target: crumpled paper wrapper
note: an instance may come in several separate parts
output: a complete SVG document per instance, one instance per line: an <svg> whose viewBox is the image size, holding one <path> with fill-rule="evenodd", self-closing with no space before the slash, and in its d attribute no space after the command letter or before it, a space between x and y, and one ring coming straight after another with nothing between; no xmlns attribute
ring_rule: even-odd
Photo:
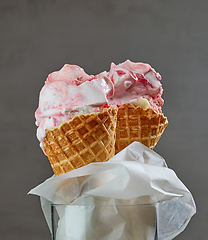
<svg viewBox="0 0 208 240"><path fill-rule="evenodd" d="M90 164L57 177L53 176L29 192L29 194L34 194L41 197L41 204L46 220L51 231L51 203L56 204L65 204L56 207L59 218L58 226L56 234L56 240L66 240L66 239L79 240L171 240L185 229L189 221L196 211L196 207L192 195L183 183L179 180L174 171L168 168L164 159L155 152L138 142L134 142L107 162Z"/></svg>

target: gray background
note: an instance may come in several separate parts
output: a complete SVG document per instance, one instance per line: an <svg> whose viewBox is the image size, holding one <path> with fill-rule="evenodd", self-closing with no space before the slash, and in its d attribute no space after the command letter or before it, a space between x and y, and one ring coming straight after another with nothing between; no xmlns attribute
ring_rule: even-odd
<svg viewBox="0 0 208 240"><path fill-rule="evenodd" d="M77 0L0 0L0 77L1 81L0 94L0 112L1 116L0 133L1 138L0 187L0 238L6 240L43 240L50 239L50 234L41 210L38 196L28 196L27 192L51 176L52 172L47 159L43 154L36 139L36 129L34 115L38 102L38 95L48 74L53 71L58 70L66 63L79 65L85 69L88 74L95 74L104 70L108 70L112 61L118 63L127 60L149 62L162 76L165 103L163 111L169 120L169 124L157 146L154 150L165 158L168 164L193 194L197 205L197 212L184 232L175 239L180 240L208 239L208 214L207 201L208 195L206 183L208 179L207 172L208 163L207 158L208 136L207 127L208 115L207 111L208 65L208 1L197 0Z"/></svg>

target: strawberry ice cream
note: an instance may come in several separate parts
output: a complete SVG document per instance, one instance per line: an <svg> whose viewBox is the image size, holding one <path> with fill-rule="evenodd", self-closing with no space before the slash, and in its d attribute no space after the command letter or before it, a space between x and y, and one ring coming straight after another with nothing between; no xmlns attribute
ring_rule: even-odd
<svg viewBox="0 0 208 240"><path fill-rule="evenodd" d="M163 104L163 100L161 97L163 89L160 82L161 78L160 74L155 71L149 64L139 63L134 63L128 60L123 63L116 65L112 63L109 73L105 71L95 76L86 74L83 69L75 65L64 65L62 69L59 71L54 72L49 75L40 93L39 104L38 108L35 113L36 123L38 127L37 132L37 136L40 142L44 141L45 133L45 129L51 129L56 126L60 125L62 121L66 121L72 119L75 115L82 114L88 114L92 112L102 112L104 108L114 105L118 107L126 103L131 103L135 105L148 106L152 108L157 113L161 113L161 107Z"/></svg>
<svg viewBox="0 0 208 240"><path fill-rule="evenodd" d="M149 64L139 63L134 63L128 60L116 66L113 62L111 65L111 69L107 74L107 78L111 80L112 86L111 93L107 96L109 104L114 104L120 106L126 103L136 103L140 97L144 98L148 101L150 106L155 112L160 113L161 111L161 107L163 104L163 99L161 98L162 92L162 87L160 82L161 78L160 74L155 72L155 71Z"/></svg>

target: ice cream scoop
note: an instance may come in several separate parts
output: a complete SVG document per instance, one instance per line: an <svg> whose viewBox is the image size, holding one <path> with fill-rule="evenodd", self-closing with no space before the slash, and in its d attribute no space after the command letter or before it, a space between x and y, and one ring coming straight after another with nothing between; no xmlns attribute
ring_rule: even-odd
<svg viewBox="0 0 208 240"><path fill-rule="evenodd" d="M56 126L60 125L62 121L66 121L72 119L75 115L82 114L88 114L94 112L102 112L104 108L114 105L118 107L126 103L131 103L136 106L142 105L142 99L145 99L151 108L157 113L161 113L161 106L163 105L162 92L161 77L149 64L139 63L134 63L128 60L123 63L116 65L112 63L109 73L105 71L95 76L86 74L83 69L78 66L65 64L61 70L51 73L48 77L40 93L38 108L35 113L37 129L37 137L41 143L44 139L46 129L51 129Z"/></svg>
<svg viewBox="0 0 208 240"><path fill-rule="evenodd" d="M143 98L147 100L150 106L155 112L160 113L161 111L161 107L163 104L163 100L161 97L163 91L162 86L160 82L161 78L160 74L155 71L149 64L139 63L134 63L128 60L123 63L116 65L113 63L111 64L111 68L108 74L109 80L110 78L112 82L114 87L114 94L108 97L108 102L115 105L120 106L126 103L134 103L139 101L139 98Z"/></svg>
<svg viewBox="0 0 208 240"><path fill-rule="evenodd" d="M39 103L38 109L35 111L36 124L38 127L37 132L37 136L40 142L44 141L45 133L45 129L51 129L56 126L60 125L62 121L66 121L72 119L75 115L82 114L88 114L92 112L100 112L100 106L105 105L107 101L106 96L105 90L98 81L95 81L92 77L85 73L83 69L77 66L69 65L66 64L60 71L49 74L43 87L40 92Z"/></svg>

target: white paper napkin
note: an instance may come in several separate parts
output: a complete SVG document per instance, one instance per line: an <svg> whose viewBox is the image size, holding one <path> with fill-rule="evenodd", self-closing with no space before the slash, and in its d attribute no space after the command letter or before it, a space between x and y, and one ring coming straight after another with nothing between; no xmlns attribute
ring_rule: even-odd
<svg viewBox="0 0 208 240"><path fill-rule="evenodd" d="M57 240L64 240L68 239L77 240L146 240L161 239L165 240L172 239L184 230L189 221L196 211L196 207L192 195L182 182L179 180L174 171L168 168L164 159L156 153L138 142L134 142L107 162L99 163L93 163L67 173L57 177L53 176L29 192L29 194L34 194L41 197L42 208L50 229L51 229L51 203L58 204L68 204L68 206L56 207L60 218L57 233ZM167 226L167 221L171 222Z"/></svg>

